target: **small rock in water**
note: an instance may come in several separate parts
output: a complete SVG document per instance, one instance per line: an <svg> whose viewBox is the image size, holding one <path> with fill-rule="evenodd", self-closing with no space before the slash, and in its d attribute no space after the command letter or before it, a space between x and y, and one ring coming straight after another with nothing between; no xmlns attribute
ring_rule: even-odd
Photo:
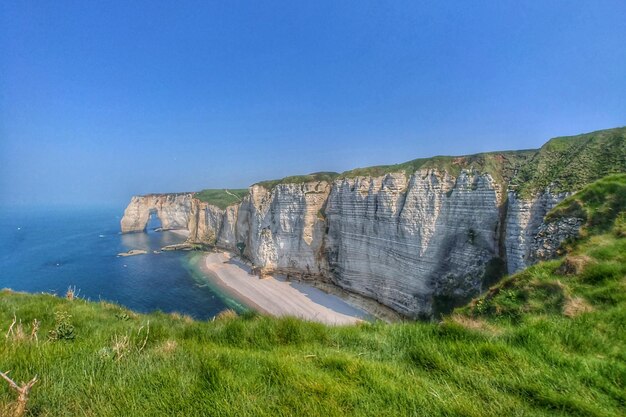
<svg viewBox="0 0 626 417"><path fill-rule="evenodd" d="M147 252L146 250L136 249L132 249L127 252L118 253L118 257L134 256L139 255L146 254Z"/></svg>

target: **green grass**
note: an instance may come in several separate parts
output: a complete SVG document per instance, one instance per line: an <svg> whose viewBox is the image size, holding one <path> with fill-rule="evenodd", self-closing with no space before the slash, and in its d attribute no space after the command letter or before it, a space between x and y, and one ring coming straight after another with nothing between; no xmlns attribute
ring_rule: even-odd
<svg viewBox="0 0 626 417"><path fill-rule="evenodd" d="M521 151L513 151L493 152L462 156L437 156L429 158L421 158L398 164L354 169L341 174L340 178L351 178L363 176L381 176L390 173L404 173L408 176L421 169L435 169L447 172L451 175L456 176L464 169L490 174L500 183L511 179L517 169L537 152L536 150L523 150Z"/></svg>
<svg viewBox="0 0 626 417"><path fill-rule="evenodd" d="M332 182L337 179L361 177L365 176L372 177L377 177L392 173L403 173L408 176L420 169L437 169L441 171L445 171L454 176L458 176L462 169L473 170L483 173L489 173L500 183L510 180L518 168L538 151L535 150L525 150L521 151L514 151L494 152L463 156L437 156L429 158L421 158L398 164L375 166L350 170L342 173L328 172L323 172L304 175L292 176L279 179L260 182L256 184L271 190L280 184L297 184L318 181Z"/></svg>
<svg viewBox="0 0 626 417"><path fill-rule="evenodd" d="M583 239L569 244L566 258L540 263L501 281L484 295L436 323L417 322L393 324L369 323L356 326L330 327L289 318L276 319L253 314L223 314L214 321L200 322L175 314L137 314L113 304L0 291L0 329L4 335L15 315L24 325L24 336L0 340L0 370L11 370L12 378L25 382L37 374L41 380L33 390L29 403L31 416L377 416L618 416L626 412L626 237L617 232L624 214L622 210L600 229L587 222ZM612 176L589 186L577 197L580 205L592 218L619 190L624 177ZM0 386L0 416L15 397L6 384ZM38 343L28 337L33 319L41 321ZM46 336L55 329L55 335L68 335L68 339L48 341Z"/></svg>
<svg viewBox="0 0 626 417"><path fill-rule="evenodd" d="M458 175L462 169L475 171L489 174L501 184L510 182L511 187L525 197L551 186L553 192L574 191L593 181L613 173L622 173L626 171L626 127L598 131L571 137L561 137L552 139L538 150L532 150L493 152L464 156L441 156L417 159L399 164L360 168L342 173L340 177L351 178L361 176L381 176L389 173L400 172L410 175L420 169L436 169L445 171L454 176Z"/></svg>
<svg viewBox="0 0 626 417"><path fill-rule="evenodd" d="M560 137L552 139L538 150L530 150L491 152L462 156L437 156L429 158L420 158L398 164L358 168L341 173L325 172L290 177L256 183L270 190L279 184L287 183L295 184L313 181L324 181L331 182L337 179L361 177L377 177L392 173L403 173L408 176L421 169L435 169L448 172L451 176L458 176L462 169L489 174L501 185L509 184L511 188L526 197L543 190L550 185L553 192L566 192L575 191L587 184L609 174L626 172L626 127L598 131L571 137Z"/></svg>
<svg viewBox="0 0 626 417"><path fill-rule="evenodd" d="M255 184L272 191L278 184L299 184L318 181L332 182L337 179L363 177L379 177L391 173L404 173L407 177L422 169L434 169L447 172L454 177L458 176L462 170L466 170L489 174L502 186L508 185L523 196L529 196L550 186L554 192L574 191L589 183L609 174L626 172L626 127L598 131L576 136L553 138L538 150L500 151L461 156L438 156L427 158L420 158L398 164L373 166L353 169L342 173L324 172L291 176L280 179L262 181ZM206 190L202 192L216 193L219 200L219 190Z"/></svg>
<svg viewBox="0 0 626 417"><path fill-rule="evenodd" d="M512 185L523 195L530 195L551 186L552 191L557 192L578 190L587 184L609 174L626 172L626 127L609 129L576 136L555 138L547 142L532 159L522 166Z"/></svg>
<svg viewBox="0 0 626 417"><path fill-rule="evenodd" d="M231 205L240 203L244 197L246 197L249 193L249 189L206 189L194 194L194 197L202 201L223 209Z"/></svg>
<svg viewBox="0 0 626 417"><path fill-rule="evenodd" d="M626 173L610 175L594 182L563 201L547 215L547 219L556 219L562 217L577 217L586 221L585 226L588 232L603 232L613 227L617 217L626 212Z"/></svg>
<svg viewBox="0 0 626 417"><path fill-rule="evenodd" d="M569 415L610 416L623 414L626 405L625 292L626 239L598 235L578 250L592 255L594 263L578 276L558 276L559 261L541 264L511 278L490 292L486 307L478 308L478 302L441 323L369 324L353 327L333 328L288 318L275 319L254 315L221 318L213 322L196 322L177 316L162 314L138 315L111 304L62 299L48 295L31 295L3 292L0 296L0 327L7 329L14 313L26 324L36 318L42 321L39 343L9 340L0 345L0 366L18 379L27 380L37 373L41 380L31 396L31 415L88 416L315 415L325 416L364 415L379 416L432 415ZM68 312L75 329L74 341L44 342L46 333L55 326L54 311ZM582 296L594 310L574 317L563 316L564 300ZM125 335L129 336L130 346L118 361L114 345ZM0 403L8 404L15 396L5 387L0 389ZM144 349L140 351L148 323L150 329Z"/></svg>
<svg viewBox="0 0 626 417"><path fill-rule="evenodd" d="M31 416L94 416L309 415L332 416L359 415L383 416L416 415L430 416L445 415L562 415L607 416L622 415L626 410L626 337L623 324L626 320L626 239L605 235L592 237L573 252L591 257L581 274L570 276L558 273L564 261L545 262L506 280L484 297L440 323L375 324L335 328L288 318L276 319L255 315L222 318L212 322L196 322L179 316L157 313L140 316L115 305L78 300L70 301L49 295L33 295L5 292L0 293L0 328L7 330L14 314L26 324L36 318L41 321L40 342L9 340L0 343L0 366L18 380L28 380L37 373L41 381L34 389L30 403ZM46 342L46 334L55 327L54 313L60 311L70 314L75 340ZM569 318L563 314L567 301L581 298L592 310ZM15 398L5 385L0 388L0 410ZM115 343L128 336L128 347L116 354Z"/></svg>
<svg viewBox="0 0 626 417"><path fill-rule="evenodd" d="M281 179L262 181L255 184L256 185L261 186L269 190L274 189L277 185L282 184L300 184L310 182L318 182L325 181L330 183L340 174L333 172L319 172L305 175L299 175L286 177Z"/></svg>

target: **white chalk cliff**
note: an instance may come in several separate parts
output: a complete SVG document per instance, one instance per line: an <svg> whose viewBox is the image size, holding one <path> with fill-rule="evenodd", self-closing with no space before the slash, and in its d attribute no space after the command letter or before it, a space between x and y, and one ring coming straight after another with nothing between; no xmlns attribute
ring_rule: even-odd
<svg viewBox="0 0 626 417"><path fill-rule="evenodd" d="M545 242L544 216L576 187L553 187L560 177L555 176L547 186L520 193L515 179L523 170L517 165L498 170L482 169L486 164L476 167L467 157L458 169L426 164L410 173L405 169L388 168L380 175L339 175L332 179L310 179L253 185L241 202L222 208L199 200L193 193L133 196L121 222L123 232L144 231L151 211L158 216L164 228L187 228L190 233L189 241L213 245L243 254L260 268L305 279L316 279L331 282L344 289L374 299L408 317L426 317L477 294L507 272L511 273L526 267L537 259L549 257L548 245L542 243L541 255L536 254L538 241ZM535 164L539 170L547 152L543 148L521 158L519 164ZM624 150L625 129L618 129L619 139L615 142L618 150ZM489 161L507 161L507 154L489 154ZM592 176L602 176L603 167Z"/></svg>

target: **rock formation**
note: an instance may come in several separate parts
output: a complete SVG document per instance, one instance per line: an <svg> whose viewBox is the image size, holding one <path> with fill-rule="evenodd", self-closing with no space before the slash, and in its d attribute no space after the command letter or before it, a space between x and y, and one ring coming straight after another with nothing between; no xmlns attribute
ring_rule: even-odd
<svg viewBox="0 0 626 417"><path fill-rule="evenodd" d="M419 160L395 166L353 171L329 178L301 177L253 185L241 202L222 208L195 197L193 193L134 196L121 221L123 232L144 230L151 211L160 218L164 228L188 228L190 242L209 244L232 251L241 252L261 269L308 279L324 280L347 290L373 299L409 317L428 317L477 294L507 272L512 273L538 260L555 256L561 242L577 233L582 219L566 219L560 223L545 224L544 216L578 186L566 184L578 156L611 146L620 156L612 164L596 164L587 176L593 180L613 170L626 171L626 129L614 129L570 139L568 149L553 151L553 140L537 151L492 153L466 157ZM534 172L543 169L546 158L557 158L560 170L534 178Z"/></svg>
<svg viewBox="0 0 626 417"><path fill-rule="evenodd" d="M121 230L123 233L144 231L148 223L151 214L155 214L161 222L163 230L174 229L187 229L192 202L192 193L178 193L174 194L152 194L144 196L134 196L125 211L121 223Z"/></svg>

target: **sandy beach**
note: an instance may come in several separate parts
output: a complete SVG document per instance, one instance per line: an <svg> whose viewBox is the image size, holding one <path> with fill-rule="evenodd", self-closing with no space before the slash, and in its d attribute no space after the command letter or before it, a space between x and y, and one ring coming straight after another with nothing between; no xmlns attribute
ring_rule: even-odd
<svg viewBox="0 0 626 417"><path fill-rule="evenodd" d="M260 278L254 275L250 275L250 268L246 265L225 252L206 254L200 264L207 277L234 297L255 310L274 316L291 316L332 325L345 325L354 324L362 321L368 316L365 312L350 305L338 297L301 283L291 282L275 277Z"/></svg>

